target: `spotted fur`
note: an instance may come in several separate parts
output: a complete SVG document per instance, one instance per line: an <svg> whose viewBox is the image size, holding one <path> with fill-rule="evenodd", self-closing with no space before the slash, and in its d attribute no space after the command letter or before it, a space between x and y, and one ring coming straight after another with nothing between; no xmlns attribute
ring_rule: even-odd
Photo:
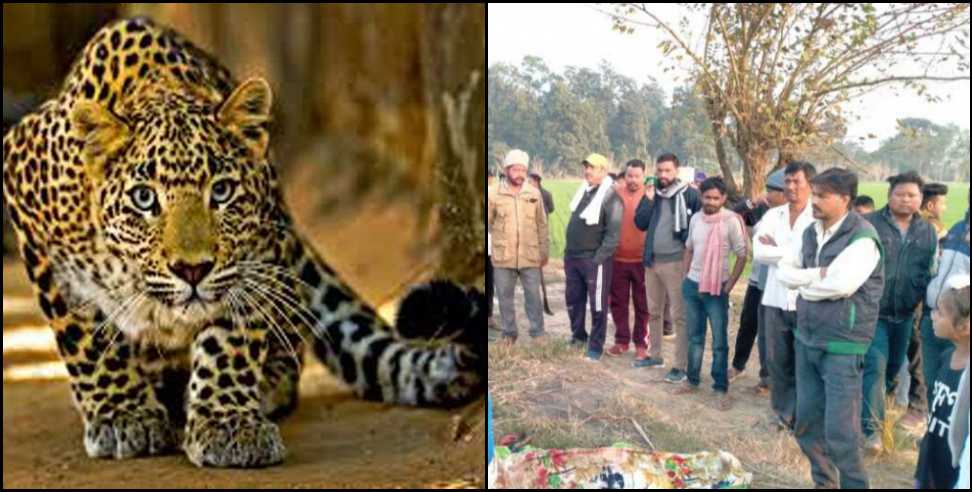
<svg viewBox="0 0 972 492"><path fill-rule="evenodd" d="M180 447L197 466L250 467L278 464L286 453L275 421L295 408L304 341L312 338L316 354L362 398L396 404L450 406L464 403L484 392L485 340L480 336L485 304L478 293L449 290L459 305L447 313L428 301L426 288L418 288L398 336L295 233L268 156L271 89L261 78L237 82L217 61L171 30L140 18L114 22L98 32L84 49L57 95L4 135L3 186L23 258L41 308L56 333L57 345L70 375L72 394L85 425L84 444L89 456L122 458L165 453ZM438 326L416 327L415 318L448 326L442 337ZM447 339L430 344L428 337Z"/></svg>

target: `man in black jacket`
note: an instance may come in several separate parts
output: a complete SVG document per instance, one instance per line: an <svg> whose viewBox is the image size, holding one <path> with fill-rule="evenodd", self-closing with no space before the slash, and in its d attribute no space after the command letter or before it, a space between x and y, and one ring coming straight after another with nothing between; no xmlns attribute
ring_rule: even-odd
<svg viewBox="0 0 972 492"><path fill-rule="evenodd" d="M890 186L888 204L885 208L866 216L879 234L884 251L886 282L880 306L879 318L874 338L866 356L863 389L862 426L866 441L866 451L877 453L882 449L880 430L885 420L885 398L889 384L905 362L916 310L924 295L931 280L933 264L937 255L937 235L933 226L921 217L919 213L922 202L923 179L916 173L908 172L888 179Z"/></svg>
<svg viewBox="0 0 972 492"><path fill-rule="evenodd" d="M586 182L582 184L570 203L571 215L567 228L564 261L566 277L566 303L572 331L572 345L587 345L587 361L598 362L603 354L606 335L607 312L609 302L613 257L620 240L620 228L623 212L622 205L613 188L613 182L607 175L608 159L598 154L591 154L583 161ZM592 318L592 328L589 337L585 325L585 314L589 301Z"/></svg>
<svg viewBox="0 0 972 492"><path fill-rule="evenodd" d="M646 196L641 201L636 211L635 222L639 230L647 231L645 244L644 263L647 270L646 284L648 289L649 311L649 323L651 346L648 358L638 363L639 367L660 368L665 367L662 356L663 334L663 315L666 299L670 302L676 337L675 358L665 381L678 385L687 379L688 337L686 330L681 286L686 274L683 263L690 218L702 208L700 193L677 178L679 160L674 154L663 154L656 161L656 176L658 183L658 190L651 186L646 188Z"/></svg>

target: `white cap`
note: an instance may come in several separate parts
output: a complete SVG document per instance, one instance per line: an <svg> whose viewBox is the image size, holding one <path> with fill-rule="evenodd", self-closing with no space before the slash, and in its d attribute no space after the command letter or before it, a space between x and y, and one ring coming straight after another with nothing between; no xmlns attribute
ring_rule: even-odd
<svg viewBox="0 0 972 492"><path fill-rule="evenodd" d="M505 169L513 165L518 164L528 168L529 166L529 157L527 153L519 149L515 149L508 152L504 159L503 164L503 168Z"/></svg>

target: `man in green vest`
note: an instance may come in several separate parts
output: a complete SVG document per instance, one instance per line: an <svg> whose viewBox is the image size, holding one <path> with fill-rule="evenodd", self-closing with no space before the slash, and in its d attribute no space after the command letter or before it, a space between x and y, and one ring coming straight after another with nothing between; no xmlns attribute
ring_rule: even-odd
<svg viewBox="0 0 972 492"><path fill-rule="evenodd" d="M790 252L780 263L778 278L786 287L798 291L795 339L797 396L795 435L802 450L811 463L812 478L817 488L868 488L868 478L863 466L860 447L863 372L865 356L874 336L884 285L884 268L881 243L874 226L852 209L858 186L858 179L851 171L832 168L811 180L814 224L805 230L802 245Z"/></svg>

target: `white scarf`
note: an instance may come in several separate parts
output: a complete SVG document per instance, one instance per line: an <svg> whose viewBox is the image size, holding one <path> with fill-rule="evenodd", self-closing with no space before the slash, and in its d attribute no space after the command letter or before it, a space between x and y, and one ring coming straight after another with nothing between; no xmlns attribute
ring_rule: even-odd
<svg viewBox="0 0 972 492"><path fill-rule="evenodd" d="M613 187L613 179L609 176L605 176L595 195L580 216L588 226L593 226L599 223L601 207L607 194ZM571 213L575 212L584 195L593 188L583 184L577 191L572 199L570 206Z"/></svg>
<svg viewBox="0 0 972 492"><path fill-rule="evenodd" d="M688 229L689 223L689 219L691 214L688 210L685 202L684 193L688 185L676 179L674 183L664 190L657 190L660 196L668 199L675 198L674 217L674 227L675 233L680 233L684 230Z"/></svg>

